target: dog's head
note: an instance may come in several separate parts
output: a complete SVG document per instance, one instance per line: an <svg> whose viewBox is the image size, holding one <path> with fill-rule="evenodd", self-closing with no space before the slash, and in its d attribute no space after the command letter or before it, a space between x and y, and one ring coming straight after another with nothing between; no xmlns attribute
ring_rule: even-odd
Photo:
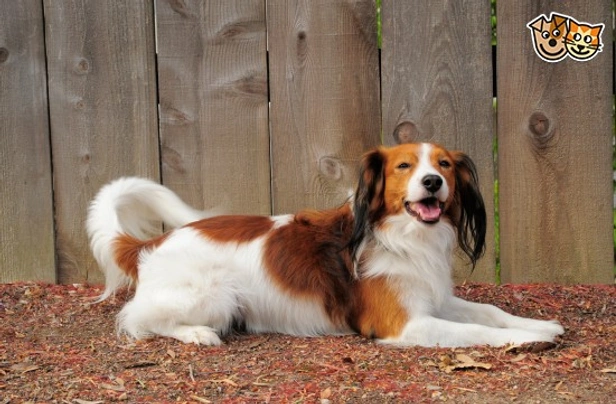
<svg viewBox="0 0 616 404"><path fill-rule="evenodd" d="M351 242L352 253L356 254L362 239L371 232L374 227L382 224L390 217L400 217L404 220L417 222L419 226L429 227L443 220L448 220L457 230L458 244L474 265L484 251L486 227L486 213L482 196L479 191L476 169L472 160L465 153L448 150L439 145L427 143L405 144L389 148L382 147L365 154L361 164L360 178L354 201L355 228Z"/></svg>

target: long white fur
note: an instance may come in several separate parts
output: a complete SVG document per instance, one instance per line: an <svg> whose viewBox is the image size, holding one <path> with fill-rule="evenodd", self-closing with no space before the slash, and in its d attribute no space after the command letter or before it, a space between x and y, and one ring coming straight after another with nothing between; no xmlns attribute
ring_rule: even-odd
<svg viewBox="0 0 616 404"><path fill-rule="evenodd" d="M161 230L161 221L172 227L178 227L194 221L215 215L215 211L199 211L184 203L177 195L167 188L150 180L132 177L125 177L116 180L102 187L90 206L86 225L93 254L105 276L105 290L100 299L102 300L110 296L117 289L130 283L130 279L119 269L115 263L111 247L114 238L123 232L144 240Z"/></svg>
<svg viewBox="0 0 616 404"><path fill-rule="evenodd" d="M142 253L139 259L139 278L134 298L123 307L118 320L120 330L135 338L156 334L175 338L184 342L211 345L220 344L220 335L228 331L235 319L241 319L250 332L277 332L298 335L314 335L350 333L350 329L333 325L320 303L283 292L272 282L263 266L264 242L268 235L240 244L231 242L223 243L209 239L195 229L184 227L175 231L155 250ZM364 263L362 277L388 277L410 318L401 334L382 341L391 344L453 347L483 344L499 346L509 343L519 344L534 341L551 341L565 330L556 322L527 319L511 315L493 306L467 302L454 296L451 275L451 259L456 243L456 235L452 224L444 217L436 224L425 225L404 212L387 218L384 224L374 229L374 240L361 246L370 250L369 261ZM106 277L105 298L129 281L114 262L111 242L118 234L127 233L140 238L147 236L152 229L151 221L161 221L173 226L180 226L211 215L189 207L167 188L147 180L134 178L122 178L101 189L90 208L87 226L93 252ZM420 179L426 174L439 174L430 164L431 145L422 145L420 164L409 181L407 198L411 201L424 198ZM271 217L275 229L288 224L293 215ZM450 189L445 189L439 197L445 200Z"/></svg>
<svg viewBox="0 0 616 404"><path fill-rule="evenodd" d="M140 338L155 334L172 337L187 343L214 345L220 344L219 334L224 334L232 326L235 319L241 318L250 332L277 332L294 335L318 335L346 332L333 326L318 302L294 299L278 290L266 276L262 266L263 237L240 245L233 243L219 243L205 238L194 229L188 227L176 230L158 249L145 253L140 258L139 280L134 297L121 311L119 317L120 330L135 338ZM289 218L280 218L281 223Z"/></svg>

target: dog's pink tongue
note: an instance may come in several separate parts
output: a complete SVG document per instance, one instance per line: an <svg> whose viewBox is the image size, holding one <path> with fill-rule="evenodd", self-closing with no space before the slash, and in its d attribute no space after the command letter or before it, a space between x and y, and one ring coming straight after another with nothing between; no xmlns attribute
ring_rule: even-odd
<svg viewBox="0 0 616 404"><path fill-rule="evenodd" d="M419 215L422 220L429 222L436 221L440 218L441 210L438 204L434 204L428 205L421 203L415 203L414 209Z"/></svg>

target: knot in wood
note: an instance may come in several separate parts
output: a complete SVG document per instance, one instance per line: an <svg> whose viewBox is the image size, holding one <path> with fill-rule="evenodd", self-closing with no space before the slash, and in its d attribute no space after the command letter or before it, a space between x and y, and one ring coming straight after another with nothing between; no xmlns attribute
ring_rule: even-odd
<svg viewBox="0 0 616 404"><path fill-rule="evenodd" d="M322 157L319 161L319 171L325 176L330 179L334 181L339 181L342 177L342 165L338 158L328 156Z"/></svg>
<svg viewBox="0 0 616 404"><path fill-rule="evenodd" d="M74 72L81 75L82 74L87 74L90 70L90 64L87 59L83 58L81 58L77 63L74 68Z"/></svg>
<svg viewBox="0 0 616 404"><path fill-rule="evenodd" d="M553 128L549 119L543 112L534 112L529 119L529 123L528 127L531 134L531 138L535 146L539 148L545 148L550 140L552 139L554 133Z"/></svg>
<svg viewBox="0 0 616 404"><path fill-rule="evenodd" d="M403 121L397 125L393 133L394 141L399 144L408 143L412 143L419 138L419 131L416 125L409 121Z"/></svg>
<svg viewBox="0 0 616 404"><path fill-rule="evenodd" d="M5 47L0 47L0 63L4 63L8 58L9 57L9 53L8 49L4 48Z"/></svg>
<svg viewBox="0 0 616 404"><path fill-rule="evenodd" d="M305 31L302 30L297 33L296 50L296 54L297 62L300 67L305 65L308 52L308 46L307 35Z"/></svg>

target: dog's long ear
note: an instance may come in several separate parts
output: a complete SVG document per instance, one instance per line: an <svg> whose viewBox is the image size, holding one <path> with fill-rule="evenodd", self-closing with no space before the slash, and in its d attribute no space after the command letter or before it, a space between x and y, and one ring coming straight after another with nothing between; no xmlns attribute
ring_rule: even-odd
<svg viewBox="0 0 616 404"><path fill-rule="evenodd" d="M384 173L385 157L380 149L376 149L364 155L361 163L359 181L357 189L354 196L353 208L354 218L354 226L352 235L348 245L354 260L358 258L356 255L361 244L364 238L371 230L373 224L382 216L384 209L384 200L385 178Z"/></svg>
<svg viewBox="0 0 616 404"><path fill-rule="evenodd" d="M485 240L487 224L486 212L483 198L480 192L479 187L476 166L469 156L460 152L454 152L453 155L455 160L456 172L455 203L458 207L458 211L454 218L454 222L457 229L458 243L463 252L468 256L474 269L477 261L483 254L485 250Z"/></svg>

